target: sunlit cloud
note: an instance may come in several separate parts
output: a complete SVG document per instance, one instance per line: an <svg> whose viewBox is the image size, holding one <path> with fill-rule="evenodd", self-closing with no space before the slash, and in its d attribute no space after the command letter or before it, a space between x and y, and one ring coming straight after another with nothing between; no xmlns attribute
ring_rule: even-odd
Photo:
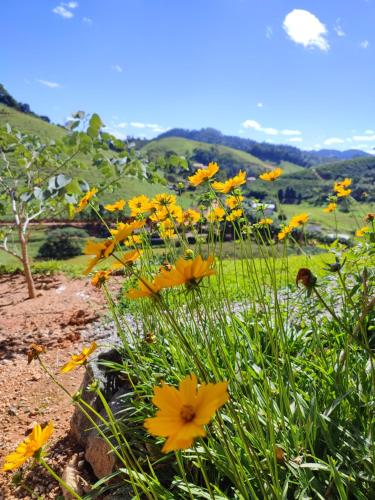
<svg viewBox="0 0 375 500"><path fill-rule="evenodd" d="M336 31L337 36L342 37L346 36L346 34L341 25L341 20L342 19L338 18L334 27L335 33Z"/></svg>
<svg viewBox="0 0 375 500"><path fill-rule="evenodd" d="M82 19L84 23L91 25L93 22L93 20L91 18L87 17L83 17Z"/></svg>
<svg viewBox="0 0 375 500"><path fill-rule="evenodd" d="M341 144L345 142L345 140L341 138L335 137L330 137L332 138L328 138L322 143L325 145L329 146L337 144Z"/></svg>
<svg viewBox="0 0 375 500"><path fill-rule="evenodd" d="M360 42L360 47L363 49L367 49L369 47L370 43L368 40L362 40L364 41Z"/></svg>
<svg viewBox="0 0 375 500"><path fill-rule="evenodd" d="M245 120L242 124L243 127L247 129L252 129L256 131L264 133L268 135L282 135L291 136L289 135L295 136L303 134L301 131L292 129L285 129L279 130L275 128L271 127L265 127L261 125L258 121L254 120Z"/></svg>
<svg viewBox="0 0 375 500"><path fill-rule="evenodd" d="M289 142L298 143L303 142L303 139L300 137L292 137L288 139Z"/></svg>
<svg viewBox="0 0 375 500"><path fill-rule="evenodd" d="M266 38L270 39L271 37L272 39L273 34L273 30L271 26L267 26L266 29Z"/></svg>
<svg viewBox="0 0 375 500"><path fill-rule="evenodd" d="M46 80L40 79L36 80L41 84L49 88L59 88L62 86L59 83Z"/></svg>
<svg viewBox="0 0 375 500"><path fill-rule="evenodd" d="M257 102L256 106L259 108L263 108L264 105L263 102Z"/></svg>
<svg viewBox="0 0 375 500"><path fill-rule="evenodd" d="M112 65L111 68L115 71L119 73L122 73L123 72L123 68L120 65L116 64L114 65Z"/></svg>
<svg viewBox="0 0 375 500"><path fill-rule="evenodd" d="M305 47L316 47L323 51L327 51L330 47L326 38L327 30L325 26L315 15L308 11L300 9L295 9L286 15L283 23L283 27L290 39L294 41L295 43L303 45Z"/></svg>

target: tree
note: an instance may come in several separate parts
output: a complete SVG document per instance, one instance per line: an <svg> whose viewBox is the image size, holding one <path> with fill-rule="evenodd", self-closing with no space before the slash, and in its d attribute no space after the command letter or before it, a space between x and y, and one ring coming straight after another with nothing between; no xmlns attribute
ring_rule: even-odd
<svg viewBox="0 0 375 500"><path fill-rule="evenodd" d="M102 180L97 187L102 190L110 184L114 185L125 174L146 176L146 169L133 150L128 150L125 144L114 137L102 131L102 122L96 113L89 118L82 112L78 112L67 125L70 131L62 141L43 144L38 137L24 134L8 126L0 131L0 211L6 216L8 223L0 235L0 248L18 259L22 264L30 299L36 297L28 250L28 241L30 233L30 223L49 212L55 212L67 209L70 215L74 214L74 205L83 194L89 190L89 185L83 177L70 175L72 170L86 169L91 160L100 172ZM115 157L109 156L110 146L115 146L117 152ZM10 247L9 240L18 241Z"/></svg>

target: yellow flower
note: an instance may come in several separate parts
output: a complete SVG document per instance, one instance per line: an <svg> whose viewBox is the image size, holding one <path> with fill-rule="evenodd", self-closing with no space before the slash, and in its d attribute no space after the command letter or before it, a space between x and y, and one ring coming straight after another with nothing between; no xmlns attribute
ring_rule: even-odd
<svg viewBox="0 0 375 500"><path fill-rule="evenodd" d="M96 350L97 346L96 342L92 342L92 344L88 347L84 347L79 355L72 355L70 359L60 370L63 374L64 373L68 372L82 365L87 363L88 357Z"/></svg>
<svg viewBox="0 0 375 500"><path fill-rule="evenodd" d="M226 218L227 221L231 222L236 220L243 215L243 210L241 209L234 209L236 210L232 210L231 212Z"/></svg>
<svg viewBox="0 0 375 500"><path fill-rule="evenodd" d="M337 204L333 202L331 203L329 203L327 207L324 208L324 212L329 213L334 212L336 210L337 206Z"/></svg>
<svg viewBox="0 0 375 500"><path fill-rule="evenodd" d="M207 260L204 261L200 255L191 260L192 259L186 260L182 257L177 260L174 267L170 270L162 269L156 278L157 283L163 288L169 288L185 284L189 287L198 285L203 278L213 275L216 271L211 268L214 260L213 256L209 256Z"/></svg>
<svg viewBox="0 0 375 500"><path fill-rule="evenodd" d="M111 212L123 210L126 203L126 201L122 199L117 201L113 204L109 204L104 206L105 209Z"/></svg>
<svg viewBox="0 0 375 500"><path fill-rule="evenodd" d="M355 235L358 237L363 237L366 233L370 232L370 228L368 226L364 226L356 231Z"/></svg>
<svg viewBox="0 0 375 500"><path fill-rule="evenodd" d="M161 284L156 280L150 283L145 278L141 278L138 283L138 288L131 289L126 293L126 297L130 299L135 299L139 298L152 297L157 298L158 294L162 288Z"/></svg>
<svg viewBox="0 0 375 500"><path fill-rule="evenodd" d="M167 219L168 217L175 220L180 225L183 221L183 211L180 205L173 205L169 207L165 207L164 209L167 215L166 214Z"/></svg>
<svg viewBox="0 0 375 500"><path fill-rule="evenodd" d="M102 270L96 272L91 281L91 284L96 287L99 288L108 280L112 272L112 270Z"/></svg>
<svg viewBox="0 0 375 500"><path fill-rule="evenodd" d="M210 211L207 215L207 220L212 223L216 222L220 222L224 220L225 211L223 208L219 207L217 207Z"/></svg>
<svg viewBox="0 0 375 500"><path fill-rule="evenodd" d="M12 470L18 468L30 458L39 455L41 449L51 436L53 432L53 423L50 422L42 429L40 425L38 424L34 426L29 436L27 436L25 440L18 445L15 451L6 456L4 461L3 470L6 471Z"/></svg>
<svg viewBox="0 0 375 500"><path fill-rule="evenodd" d="M195 187L199 185L203 182L207 181L211 178L218 172L219 168L218 164L213 162L209 163L208 167L204 169L198 169L195 174L191 176L188 178L191 184Z"/></svg>
<svg viewBox="0 0 375 500"><path fill-rule="evenodd" d="M346 178L342 181L339 181L335 184L338 184L345 188L348 188L352 183L352 179L348 178Z"/></svg>
<svg viewBox="0 0 375 500"><path fill-rule="evenodd" d="M142 240L141 236L135 234L130 236L125 240L125 246L129 247L134 246L138 244L142 244Z"/></svg>
<svg viewBox="0 0 375 500"><path fill-rule="evenodd" d="M155 196L152 201L152 206L155 210L159 210L165 207L170 207L176 204L176 196L172 194L164 193Z"/></svg>
<svg viewBox="0 0 375 500"><path fill-rule="evenodd" d="M338 197L345 197L350 195L352 191L350 190L352 189L346 189L352 184L352 180L348 178L346 178L342 181L338 181L334 183L333 188L333 189Z"/></svg>
<svg viewBox="0 0 375 500"><path fill-rule="evenodd" d="M217 191L226 194L230 192L237 187L238 187L246 182L246 172L240 171L237 175L230 179L224 182L214 182L211 186Z"/></svg>
<svg viewBox="0 0 375 500"><path fill-rule="evenodd" d="M294 228L298 227L307 223L309 218L308 214L304 213L292 217L292 218L289 224L292 228Z"/></svg>
<svg viewBox="0 0 375 500"><path fill-rule="evenodd" d="M183 222L184 225L188 226L192 226L199 222L201 217L200 213L192 209L187 209L187 210L183 212L182 216Z"/></svg>
<svg viewBox="0 0 375 500"><path fill-rule="evenodd" d="M90 260L87 267L83 273L85 275L89 274L91 271L100 260L105 258L107 253L108 249L112 247L113 240L106 240L103 242L96 242L89 240L86 244L84 251L84 255L94 255L95 257Z"/></svg>
<svg viewBox="0 0 375 500"><path fill-rule="evenodd" d="M117 257L119 260L113 264L112 269L120 269L125 266L131 266L136 260L140 258L142 254L142 250L136 249L135 249L124 253Z"/></svg>
<svg viewBox="0 0 375 500"><path fill-rule="evenodd" d="M86 193L87 194L83 196L79 202L77 208L76 206L75 212L78 213L82 211L87 205L91 199L98 191L98 189L96 188L92 188L91 190Z"/></svg>
<svg viewBox="0 0 375 500"><path fill-rule="evenodd" d="M172 229L166 229L160 231L160 237L164 240L173 239L177 238L177 236L176 232Z"/></svg>
<svg viewBox="0 0 375 500"><path fill-rule="evenodd" d="M129 207L131 210L131 216L134 217L147 212L151 209L152 206L151 201L148 197L144 195L140 195L131 199L128 203Z"/></svg>
<svg viewBox="0 0 375 500"><path fill-rule="evenodd" d="M269 218L264 218L260 219L258 223L263 226L271 225L273 223L273 219Z"/></svg>
<svg viewBox="0 0 375 500"><path fill-rule="evenodd" d="M291 233L293 229L293 227L289 225L282 228L282 229L278 234L278 239L281 240L285 239L287 235Z"/></svg>
<svg viewBox="0 0 375 500"><path fill-rule="evenodd" d="M226 198L225 203L229 208L233 210L234 209L244 200L244 196L240 195L231 195Z"/></svg>
<svg viewBox="0 0 375 500"><path fill-rule="evenodd" d="M339 186L335 189L337 197L346 197L350 195L352 191L351 189L346 189L342 187Z"/></svg>
<svg viewBox="0 0 375 500"><path fill-rule="evenodd" d="M168 437L162 449L164 453L190 448L195 438L206 436L204 425L208 424L217 410L230 399L227 390L228 382L202 384L198 387L195 375L189 375L179 383L179 389L163 383L161 387L154 387L153 403L158 409L155 417L147 418L143 424L152 436Z"/></svg>
<svg viewBox="0 0 375 500"><path fill-rule="evenodd" d="M111 242L110 246L105 250L105 256L108 257L113 251L116 246L120 244L124 241L137 229L142 228L145 224L145 220L137 220L127 224L122 225L115 236Z"/></svg>
<svg viewBox="0 0 375 500"><path fill-rule="evenodd" d="M274 181L282 175L283 171L283 169L281 168L276 168L268 172L264 173L259 176L260 179L268 182L272 182Z"/></svg>

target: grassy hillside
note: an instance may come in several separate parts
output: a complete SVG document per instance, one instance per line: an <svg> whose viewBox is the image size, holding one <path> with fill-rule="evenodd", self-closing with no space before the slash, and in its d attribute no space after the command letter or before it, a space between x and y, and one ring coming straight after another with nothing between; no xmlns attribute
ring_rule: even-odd
<svg viewBox="0 0 375 500"><path fill-rule="evenodd" d="M7 123L25 133L38 135L43 141L58 139L63 137L66 133L64 129L55 125L46 122L32 115L20 112L13 108L0 104L0 127L4 127Z"/></svg>
<svg viewBox="0 0 375 500"><path fill-rule="evenodd" d="M256 176L265 171L274 168L273 164L269 162L265 162L254 156L246 152L225 146L212 144L176 137L168 137L152 141L146 145L140 151L152 158L163 156L167 153L172 151L179 155L190 158L196 149L207 151L212 151L216 152L217 160L220 165L220 157L225 158L225 161L233 160L233 163L243 167L249 169L249 175L253 174ZM303 168L288 162L283 162L281 166L288 173L303 171Z"/></svg>
<svg viewBox="0 0 375 500"><path fill-rule="evenodd" d="M44 141L60 139L68 132L62 128L44 121L37 117L16 110L16 109L0 104L0 127L4 127L7 123L25 133L38 135ZM160 184L154 184L134 178L124 177L120 183L120 187L115 189L114 192L108 192L99 199L105 204L116 199L121 198L129 199L136 195L143 194L151 197L160 192L171 191L167 186ZM79 159L86 167L82 170L75 168L68 169L67 172L73 175L79 175L85 178L91 186L96 185L104 178L101 173L93 164L90 157L82 155ZM181 203L186 206L189 202L190 196L186 195L181 198Z"/></svg>

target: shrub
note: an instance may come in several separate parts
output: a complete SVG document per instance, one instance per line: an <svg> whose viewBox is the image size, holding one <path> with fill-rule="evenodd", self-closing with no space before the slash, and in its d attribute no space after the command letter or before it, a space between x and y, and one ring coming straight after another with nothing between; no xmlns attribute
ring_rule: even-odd
<svg viewBox="0 0 375 500"><path fill-rule="evenodd" d="M52 229L48 234L46 240L39 249L37 258L44 259L53 259L62 260L81 255L82 251L82 246L81 242L82 238L87 236L87 233L83 230L71 227Z"/></svg>

